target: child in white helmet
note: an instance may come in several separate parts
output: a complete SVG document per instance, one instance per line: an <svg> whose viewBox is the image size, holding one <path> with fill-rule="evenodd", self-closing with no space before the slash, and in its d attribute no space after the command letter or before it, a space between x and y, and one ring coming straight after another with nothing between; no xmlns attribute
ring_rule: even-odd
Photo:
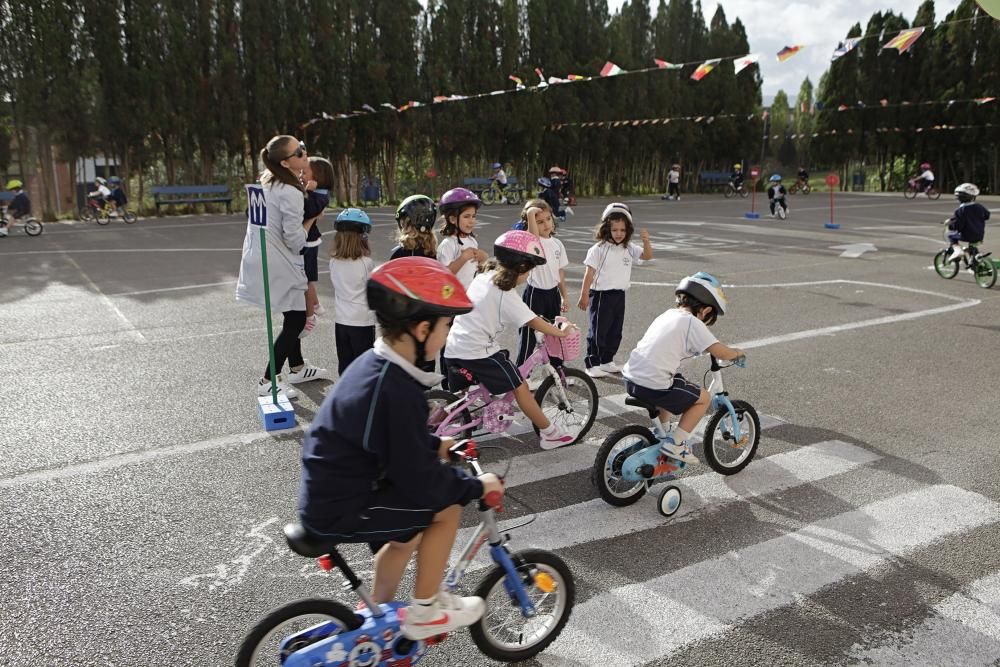
<svg viewBox="0 0 1000 667"><path fill-rule="evenodd" d="M959 204L952 217L945 221L950 231L947 235L951 251L947 257L947 261L958 261L964 252L961 246L963 242L972 245L980 243L984 240L985 223L990 217L990 211L982 205L974 201L981 191L974 183L964 183L956 187L954 194Z"/></svg>

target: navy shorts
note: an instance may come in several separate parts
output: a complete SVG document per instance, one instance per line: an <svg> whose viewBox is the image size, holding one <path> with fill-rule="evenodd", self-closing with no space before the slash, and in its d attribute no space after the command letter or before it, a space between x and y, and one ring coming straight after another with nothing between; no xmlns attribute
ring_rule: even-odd
<svg viewBox="0 0 1000 667"><path fill-rule="evenodd" d="M302 251L305 274L308 282L318 282L318 257L319 245L312 247L305 247Z"/></svg>
<svg viewBox="0 0 1000 667"><path fill-rule="evenodd" d="M681 414L691 407L699 398L702 390L699 385L689 382L681 374L674 374L671 388L664 390L655 390L640 386L626 379L625 386L628 394L636 398L656 406L676 415Z"/></svg>
<svg viewBox="0 0 1000 667"><path fill-rule="evenodd" d="M501 395L514 390L524 381L516 365L511 361L507 350L502 350L486 358L473 360L445 358L448 374L449 391L460 391L475 383L484 386L492 395Z"/></svg>

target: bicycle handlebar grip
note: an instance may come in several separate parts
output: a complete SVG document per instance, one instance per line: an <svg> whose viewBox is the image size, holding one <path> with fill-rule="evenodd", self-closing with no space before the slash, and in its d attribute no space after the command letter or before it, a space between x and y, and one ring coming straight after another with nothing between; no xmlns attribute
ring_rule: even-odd
<svg viewBox="0 0 1000 667"><path fill-rule="evenodd" d="M489 507L494 509L500 506L502 502L503 494L498 491L492 491L483 496L483 502Z"/></svg>
<svg viewBox="0 0 1000 667"><path fill-rule="evenodd" d="M741 368L746 368L747 364L747 359L745 355L737 358L734 363Z"/></svg>

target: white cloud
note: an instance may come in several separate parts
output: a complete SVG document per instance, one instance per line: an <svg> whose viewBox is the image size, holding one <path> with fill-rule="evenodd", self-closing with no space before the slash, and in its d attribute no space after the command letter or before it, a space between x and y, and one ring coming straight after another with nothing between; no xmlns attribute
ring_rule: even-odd
<svg viewBox="0 0 1000 667"><path fill-rule="evenodd" d="M760 0L719 0L716 4L708 0L702 3L707 24L715 12L717 4L722 6L730 25L739 17L746 29L751 52L762 53L760 64L764 96L767 101L780 89L784 89L793 103L802 81L808 76L815 85L829 66L831 53L854 23L860 23L863 31L871 15L877 11L893 11L912 21L922 0L897 0L891 3L877 0L862 0L806 3L793 0L788 3ZM777 63L776 54L784 45L805 44L804 49L784 63ZM940 21L959 4L958 0L938 0L935 4L936 20ZM609 0L609 8L613 14L623 4L623 0ZM650 6L655 15L657 2L653 1Z"/></svg>

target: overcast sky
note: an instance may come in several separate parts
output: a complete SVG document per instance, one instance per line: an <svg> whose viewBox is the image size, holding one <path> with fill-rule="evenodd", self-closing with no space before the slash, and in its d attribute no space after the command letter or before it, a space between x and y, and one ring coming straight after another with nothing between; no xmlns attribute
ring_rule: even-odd
<svg viewBox="0 0 1000 667"><path fill-rule="evenodd" d="M763 81L763 94L767 103L779 89L784 89L793 104L803 79L808 76L815 86L828 67L833 50L854 23L860 23L863 30L873 12L891 10L903 15L908 21L912 21L922 0L896 0L892 3L874 0L832 0L807 2L774 0L702 0L706 24L721 4L731 25L738 16L746 28L751 52L761 54L760 65ZM785 63L777 63L776 54L784 45L803 44L805 48ZM958 0L936 0L936 19L940 21L959 4ZM622 6L624 0L609 0L609 8L613 14ZM654 16L658 2L652 0L651 9ZM921 47L919 41L914 48Z"/></svg>

